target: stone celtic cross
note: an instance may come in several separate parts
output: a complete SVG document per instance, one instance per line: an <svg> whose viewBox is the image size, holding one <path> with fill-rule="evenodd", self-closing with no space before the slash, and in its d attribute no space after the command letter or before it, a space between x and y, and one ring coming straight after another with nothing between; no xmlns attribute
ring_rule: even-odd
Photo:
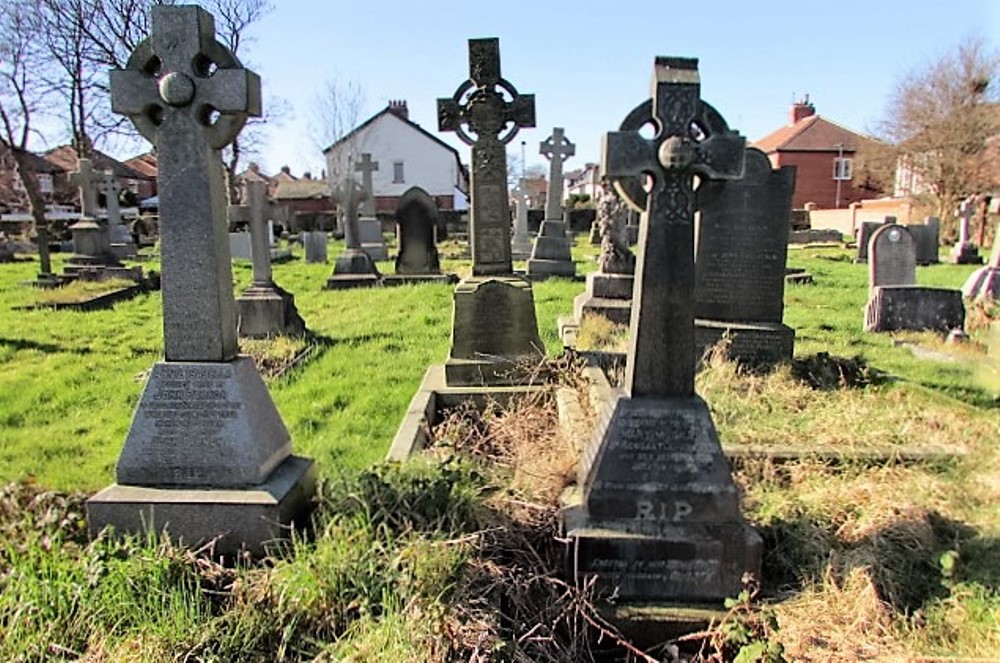
<svg viewBox="0 0 1000 663"><path fill-rule="evenodd" d="M557 126L550 137L540 143L540 154L550 160L548 191L546 201L545 220L562 220L563 164L567 159L575 154L575 145L565 138L563 128Z"/></svg>
<svg viewBox="0 0 1000 663"><path fill-rule="evenodd" d="M641 225L630 328L630 343L624 387L631 397L687 397L694 394L695 343L694 338L694 176L710 179L740 179L744 170L745 139L727 126L717 112L700 99L700 83L696 59L656 57L650 101L636 108L649 110L642 122L653 124L658 130L653 139L646 139L636 129L607 133L603 142L602 173L612 180L640 181L644 174L651 175L652 187L646 197L644 218Z"/></svg>
<svg viewBox="0 0 1000 663"><path fill-rule="evenodd" d="M372 179L372 173L379 170L379 162L373 161L370 153L363 153L361 156L361 161L354 166L354 170L361 173L362 177L362 200L359 206L359 211L362 217L375 217L374 191Z"/></svg>
<svg viewBox="0 0 1000 663"><path fill-rule="evenodd" d="M122 189L120 184L114 174L112 170L106 170L102 175L99 181L100 192L104 194L109 225L119 225L121 222L121 214L119 200L119 195Z"/></svg>
<svg viewBox="0 0 1000 663"><path fill-rule="evenodd" d="M152 11L152 34L135 49L124 69L111 71L112 110L129 117L143 136L156 146L159 165L158 177L164 313L165 358L169 361L227 361L237 354L236 320L226 222L226 193L219 150L234 139L249 117L261 115L260 78L242 66L238 59L215 39L213 16L196 6L153 6Z"/></svg>
<svg viewBox="0 0 1000 663"><path fill-rule="evenodd" d="M521 128L535 126L534 95L522 95L501 76L498 38L469 39L469 79L460 85L451 98L438 99L439 131L455 131L461 140L472 147L470 239L474 276L512 274L509 204L506 181L506 160L505 145L510 142Z"/></svg>
<svg viewBox="0 0 1000 663"><path fill-rule="evenodd" d="M101 175L93 169L91 159L78 159L78 169L69 175L69 182L78 187L82 217L95 217L98 209L97 198L97 186L101 179Z"/></svg>

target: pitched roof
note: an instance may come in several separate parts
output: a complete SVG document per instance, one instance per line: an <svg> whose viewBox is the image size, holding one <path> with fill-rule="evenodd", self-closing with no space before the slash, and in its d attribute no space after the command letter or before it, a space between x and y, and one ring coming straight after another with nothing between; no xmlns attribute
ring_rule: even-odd
<svg viewBox="0 0 1000 663"><path fill-rule="evenodd" d="M453 147L417 124L397 113L391 106L388 106L370 118L323 150L323 153L326 154L340 144L348 141L355 135L382 117L388 114L409 126L454 154L457 163L461 166L461 160L458 151Z"/></svg>
<svg viewBox="0 0 1000 663"><path fill-rule="evenodd" d="M274 200L290 200L315 199L331 197L329 185L325 180L303 179L297 180L284 180L279 182L273 196Z"/></svg>
<svg viewBox="0 0 1000 663"><path fill-rule="evenodd" d="M151 177L95 149L93 149L90 157L95 170L112 170L115 176L129 179L146 180L152 179ZM57 165L66 172L75 172L78 166L78 156L76 150L71 145L63 145L44 153L43 158Z"/></svg>
<svg viewBox="0 0 1000 663"><path fill-rule="evenodd" d="M10 150L20 153L27 163L29 172L55 174L65 172L62 168L56 164L28 151L10 147L6 142L0 140L0 151Z"/></svg>
<svg viewBox="0 0 1000 663"><path fill-rule="evenodd" d="M811 115L791 125L784 126L753 143L752 146L766 153L781 151L827 151L834 152L842 149L846 152L856 151L864 141L873 140L817 115Z"/></svg>
<svg viewBox="0 0 1000 663"><path fill-rule="evenodd" d="M131 158L125 161L125 165L151 178L155 178L158 173L158 161L156 155L152 152L147 152Z"/></svg>

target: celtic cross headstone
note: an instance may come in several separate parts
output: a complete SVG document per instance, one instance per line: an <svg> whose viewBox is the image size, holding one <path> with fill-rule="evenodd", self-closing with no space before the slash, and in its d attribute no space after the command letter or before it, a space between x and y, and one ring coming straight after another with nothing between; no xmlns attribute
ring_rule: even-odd
<svg viewBox="0 0 1000 663"><path fill-rule="evenodd" d="M214 540L215 554L229 554L244 549L261 554L265 542L287 535L293 518L301 524L315 480L313 461L291 455L291 439L251 357L237 355L235 306L227 235L225 186L219 150L234 139L248 117L260 115L260 79L215 39L213 17L197 6L153 6L151 36L137 46L124 69L111 71L112 110L127 116L157 149L164 325L164 360L153 366L116 467L117 483L88 501L88 524L93 535L110 524L120 533L165 529L173 540L193 545Z"/></svg>
<svg viewBox="0 0 1000 663"><path fill-rule="evenodd" d="M563 162L575 153L575 146L566 139L562 128L556 126L551 137L540 143L540 153L550 160L550 166L545 216L533 245L531 256L527 264L528 275L552 275L575 276L575 264L572 259L571 242L567 235L567 224L563 222L562 201Z"/></svg>
<svg viewBox="0 0 1000 663"><path fill-rule="evenodd" d="M608 402L592 440L584 451L578 473L579 503L566 505L566 530L571 538L577 575L596 575L601 586L615 590L623 599L648 600L718 601L739 591L744 573L759 571L761 539L743 520L735 487L706 403L694 393L694 176L704 180L741 178L744 167L745 141L701 98L697 59L656 57L651 100L637 106L632 115L656 127L652 139L642 136L639 125L605 135L602 171L635 206L640 202L634 184L647 177L640 231L624 388Z"/></svg>
<svg viewBox="0 0 1000 663"><path fill-rule="evenodd" d="M438 100L439 131L455 131L461 140L472 147L470 239L474 276L512 274L505 145L512 140L520 129L535 126L534 95L520 94L501 74L498 38L469 39L469 79L460 85L452 97ZM505 99L504 92L511 98Z"/></svg>
<svg viewBox="0 0 1000 663"><path fill-rule="evenodd" d="M550 161L548 191L546 202L545 220L561 221L563 217L562 205L563 183L563 164L567 159L575 154L575 145L565 138L563 127L555 127L550 137L540 143L540 153Z"/></svg>

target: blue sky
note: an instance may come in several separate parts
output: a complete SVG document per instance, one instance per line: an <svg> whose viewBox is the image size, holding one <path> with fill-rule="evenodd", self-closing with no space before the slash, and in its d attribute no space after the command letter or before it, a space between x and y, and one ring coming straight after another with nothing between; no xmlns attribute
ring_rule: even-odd
<svg viewBox="0 0 1000 663"><path fill-rule="evenodd" d="M864 132L875 128L894 84L909 71L955 48L962 40L979 35L994 48L1000 46L1000 0L866 0L775 2L768 0L697 2L557 2L512 0L505 2L426 0L372 0L346 3L315 0L275 0L275 11L254 28L255 41L243 48L243 58L262 76L265 106L272 95L284 98L295 110L274 133L260 160L268 173L289 164L295 174L322 169L322 158L307 135L307 109L319 85L328 78L355 79L366 91L366 117L382 109L390 98L407 100L411 119L460 149L466 161L469 153L452 135L436 133L436 98L450 96L468 74L467 39L499 36L503 75L521 92L536 95L537 128L522 131L510 146L519 153L521 140L527 141L527 164L542 163L537 144L560 125L578 148L567 169L599 160L601 135L615 128L630 108L647 98L654 55L699 57L703 98L717 108L748 140L756 140L786 123L792 100L808 94L818 113L847 127Z"/></svg>

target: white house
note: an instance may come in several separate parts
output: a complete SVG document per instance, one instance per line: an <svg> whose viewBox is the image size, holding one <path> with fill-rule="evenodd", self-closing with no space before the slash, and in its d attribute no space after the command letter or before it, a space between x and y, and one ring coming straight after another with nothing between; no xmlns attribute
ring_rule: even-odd
<svg viewBox="0 0 1000 663"><path fill-rule="evenodd" d="M402 193L414 186L419 186L430 194L442 210L465 210L468 204L468 173L461 163L459 152L409 119L406 101L390 101L388 106L324 150L330 181L344 177L350 168L356 181L361 181L361 173L354 171L354 166L361 161L361 154L370 153L372 162L378 162L378 169L371 174L376 212L394 213Z"/></svg>

